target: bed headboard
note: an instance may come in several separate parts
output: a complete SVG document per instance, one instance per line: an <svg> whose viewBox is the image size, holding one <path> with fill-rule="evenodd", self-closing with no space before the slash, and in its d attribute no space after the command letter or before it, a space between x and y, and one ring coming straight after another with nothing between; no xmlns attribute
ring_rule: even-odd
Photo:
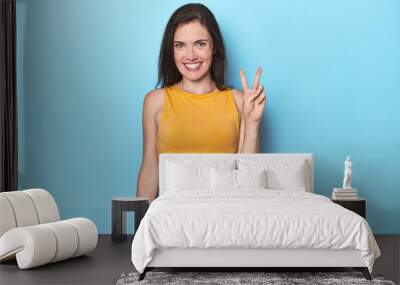
<svg viewBox="0 0 400 285"><path fill-rule="evenodd" d="M306 176L308 179L308 187L307 192L313 192L313 186L314 182L313 175L313 154L294 154L276 153L272 154L268 153L244 154L222 154L224 153L206 154L202 153L196 154L183 153L175 154L165 153L159 155L159 195L160 195L166 192L166 169L167 161L173 161L180 162L189 161L193 162L194 160L201 161L210 161L208 162L225 160L230 161L238 161L241 159L245 160L254 159L260 161L265 159L268 163L272 163L280 161L297 162L304 161L306 164Z"/></svg>

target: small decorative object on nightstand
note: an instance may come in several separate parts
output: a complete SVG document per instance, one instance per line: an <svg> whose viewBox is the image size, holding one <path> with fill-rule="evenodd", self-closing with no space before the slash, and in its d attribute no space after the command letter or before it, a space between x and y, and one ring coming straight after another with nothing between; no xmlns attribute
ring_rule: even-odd
<svg viewBox="0 0 400 285"><path fill-rule="evenodd" d="M142 197L114 197L112 200L112 241L122 241L126 239L126 211L135 211L135 233L139 225L141 220L145 214L149 206L149 199Z"/></svg>
<svg viewBox="0 0 400 285"><path fill-rule="evenodd" d="M356 200L358 199L357 194L357 189L351 187L352 179L352 162L350 157L348 156L345 161L344 164L344 173L343 184L343 188L334 188L332 195L332 199L343 200Z"/></svg>
<svg viewBox="0 0 400 285"><path fill-rule="evenodd" d="M365 199L357 198L359 199L347 200L332 199L333 202L338 204L345 208L350 210L356 213L364 218L366 218L366 199Z"/></svg>
<svg viewBox="0 0 400 285"><path fill-rule="evenodd" d="M350 157L348 156L345 161L344 165L345 165L344 175L343 184L343 189L352 189L351 185L352 179L352 162Z"/></svg>

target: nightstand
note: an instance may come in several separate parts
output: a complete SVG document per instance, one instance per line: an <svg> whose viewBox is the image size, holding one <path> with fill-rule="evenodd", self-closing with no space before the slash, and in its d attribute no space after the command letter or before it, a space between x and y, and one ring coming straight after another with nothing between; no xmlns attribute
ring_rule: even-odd
<svg viewBox="0 0 400 285"><path fill-rule="evenodd" d="M144 216L148 208L150 203L148 198L138 197L114 197L112 200L112 241L122 241L126 239L126 211L135 211L135 233L138 228L141 220Z"/></svg>
<svg viewBox="0 0 400 285"><path fill-rule="evenodd" d="M364 218L366 218L366 199L360 198L359 199L351 200L342 200L332 199L333 202L338 204L345 208L350 210L356 213Z"/></svg>

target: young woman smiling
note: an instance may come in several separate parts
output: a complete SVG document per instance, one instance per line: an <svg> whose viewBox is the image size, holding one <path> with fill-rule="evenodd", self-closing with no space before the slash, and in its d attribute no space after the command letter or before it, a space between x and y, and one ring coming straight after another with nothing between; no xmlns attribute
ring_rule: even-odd
<svg viewBox="0 0 400 285"><path fill-rule="evenodd" d="M252 88L248 86L244 72L240 69L240 76L243 92L229 87L224 82L225 60L225 51L222 37L216 19L210 10L202 4L187 4L177 9L172 15L167 24L162 41L159 59L159 65L158 88L145 95L143 110L143 158L138 180L137 195L155 200L158 193L158 158L160 153L259 153L259 135L260 123L265 106L266 99L263 87L259 83L262 70L258 67Z"/></svg>

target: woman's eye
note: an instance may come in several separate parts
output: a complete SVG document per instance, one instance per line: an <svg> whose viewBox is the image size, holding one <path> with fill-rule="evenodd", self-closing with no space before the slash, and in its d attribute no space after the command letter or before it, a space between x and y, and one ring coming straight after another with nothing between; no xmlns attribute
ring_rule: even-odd
<svg viewBox="0 0 400 285"><path fill-rule="evenodd" d="M207 44L204 42L197 42L196 45L198 47L203 47Z"/></svg>
<svg viewBox="0 0 400 285"><path fill-rule="evenodd" d="M177 48L182 48L183 46L184 45L180 43L176 43L175 46Z"/></svg>

